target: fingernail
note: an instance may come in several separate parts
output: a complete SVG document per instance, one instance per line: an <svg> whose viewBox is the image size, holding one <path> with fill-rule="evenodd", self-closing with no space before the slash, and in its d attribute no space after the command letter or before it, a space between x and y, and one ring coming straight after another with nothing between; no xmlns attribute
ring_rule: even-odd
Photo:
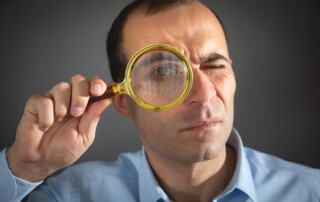
<svg viewBox="0 0 320 202"><path fill-rule="evenodd" d="M56 118L56 122L61 122L63 119L64 118Z"/></svg>
<svg viewBox="0 0 320 202"><path fill-rule="evenodd" d="M42 131L45 132L50 128L48 127L44 128L38 128Z"/></svg>
<svg viewBox="0 0 320 202"><path fill-rule="evenodd" d="M102 89L100 85L95 85L94 84L93 89L94 92L99 94L100 92L101 94Z"/></svg>
<svg viewBox="0 0 320 202"><path fill-rule="evenodd" d="M82 112L82 108L76 107L77 108L73 108L72 111L72 115L76 117L80 116Z"/></svg>

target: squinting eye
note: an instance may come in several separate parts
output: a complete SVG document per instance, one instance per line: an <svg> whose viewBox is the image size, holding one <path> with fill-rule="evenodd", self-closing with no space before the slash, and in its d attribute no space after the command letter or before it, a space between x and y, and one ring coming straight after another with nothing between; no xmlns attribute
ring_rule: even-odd
<svg viewBox="0 0 320 202"><path fill-rule="evenodd" d="M213 65L209 67L214 68L220 69L225 67L224 66L224 65Z"/></svg>
<svg viewBox="0 0 320 202"><path fill-rule="evenodd" d="M201 69L206 70L210 70L221 69L225 68L225 65L223 64L209 64L201 66Z"/></svg>

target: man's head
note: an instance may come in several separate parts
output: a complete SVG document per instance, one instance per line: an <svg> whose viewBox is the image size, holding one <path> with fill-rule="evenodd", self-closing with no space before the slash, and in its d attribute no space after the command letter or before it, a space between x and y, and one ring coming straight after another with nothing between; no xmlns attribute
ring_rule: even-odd
<svg viewBox="0 0 320 202"><path fill-rule="evenodd" d="M107 51L109 62L110 70L113 80L117 82L121 82L124 78L125 70L127 64L129 60L123 51L123 30L128 17L134 11L141 6L145 7L145 11L146 16L154 14L161 11L184 5L188 5L198 3L198 0L154 0L156 1L148 0L135 0L129 4L122 10L118 16L114 21L110 30L106 41ZM214 13L221 25L223 29L226 35L222 22L218 16ZM210 11L214 12L213 10Z"/></svg>
<svg viewBox="0 0 320 202"><path fill-rule="evenodd" d="M217 17L206 7L197 1L182 1L176 4L164 4L157 9L150 9L151 2L162 2L160 1L136 1L132 10L127 17L120 17L124 22L120 38L115 42L113 34L116 25L111 29L107 43L118 43L119 44L108 44L108 54L112 71L116 68L117 63L121 73L114 73L113 78L118 82L122 80L125 64L119 64L122 62L114 62L114 54L119 54L117 57L122 59L126 63L133 54L144 46L155 43L164 43L178 48L190 61L194 75L193 87L187 99L180 105L172 110L161 112L154 112L143 109L136 104L127 96L122 95L114 97L114 104L118 112L134 121L136 125L141 139L148 154L162 158L185 162L194 162L214 158L222 151L232 128L233 120L233 104L236 85L234 75L229 57L224 31Z"/></svg>

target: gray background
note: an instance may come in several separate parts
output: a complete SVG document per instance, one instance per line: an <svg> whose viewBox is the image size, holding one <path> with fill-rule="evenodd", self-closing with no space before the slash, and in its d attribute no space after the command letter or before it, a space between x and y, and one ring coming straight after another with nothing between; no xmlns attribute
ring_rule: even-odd
<svg viewBox="0 0 320 202"><path fill-rule="evenodd" d="M237 81L237 89L235 103L235 126L241 134L245 144L255 149L276 155L285 159L315 167L320 167L320 130L318 125L320 121L319 61L320 30L319 25L319 7L315 0L294 1L221 0L205 1L217 12L224 22L229 37L229 48ZM61 81L69 81L72 75L79 73L89 76L98 75L107 81L111 80L106 59L104 42L112 21L123 7L130 1L65 1L7 0L0 3L0 65L1 69L0 130L0 150L14 141L15 131L27 99L33 94L46 92L55 84ZM119 153L140 149L141 145L133 123L117 114L112 106L104 114L97 131L97 137L91 148L77 162L91 160L115 160Z"/></svg>

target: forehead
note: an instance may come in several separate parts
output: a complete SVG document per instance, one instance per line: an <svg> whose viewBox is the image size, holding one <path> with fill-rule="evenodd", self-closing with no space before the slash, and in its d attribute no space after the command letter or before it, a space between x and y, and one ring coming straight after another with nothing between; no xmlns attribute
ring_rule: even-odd
<svg viewBox="0 0 320 202"><path fill-rule="evenodd" d="M131 57L136 51L145 46L154 43L165 43L174 46L179 49L185 54L190 55L198 55L206 51L215 51L223 54L228 55L227 46L223 30L219 22L212 12L206 7L200 3L196 3L189 5L183 5L153 14L146 15L145 10L143 7L136 10L130 15L124 27L123 34L123 48L128 58Z"/></svg>

